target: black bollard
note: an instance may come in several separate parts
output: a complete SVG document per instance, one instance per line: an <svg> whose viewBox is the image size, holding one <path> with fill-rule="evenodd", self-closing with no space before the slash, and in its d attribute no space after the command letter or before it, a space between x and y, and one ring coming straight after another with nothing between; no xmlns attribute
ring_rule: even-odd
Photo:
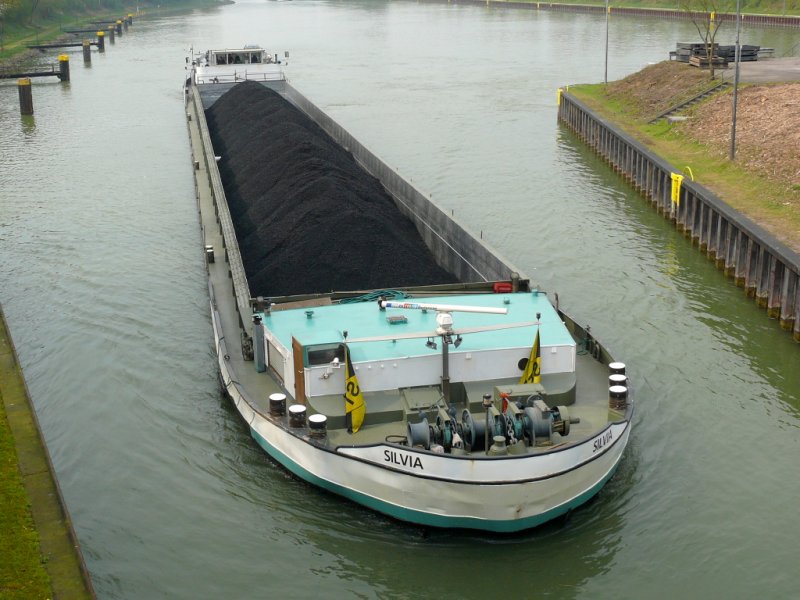
<svg viewBox="0 0 800 600"><path fill-rule="evenodd" d="M115 24L116 29L116 33L121 36L122 34L122 22L121 20L117 20Z"/></svg>
<svg viewBox="0 0 800 600"><path fill-rule="evenodd" d="M82 45L84 64L91 64L91 42L87 40L83 40Z"/></svg>
<svg viewBox="0 0 800 600"><path fill-rule="evenodd" d="M70 80L69 55L63 54L58 56L59 64L59 78L61 82L69 82Z"/></svg>
<svg viewBox="0 0 800 600"><path fill-rule="evenodd" d="M22 78L18 80L18 85L20 108L21 115L34 115L31 85L31 78Z"/></svg>
<svg viewBox="0 0 800 600"><path fill-rule="evenodd" d="M116 43L115 42L115 26L113 25L108 25L109 42L112 44Z"/></svg>
<svg viewBox="0 0 800 600"><path fill-rule="evenodd" d="M97 40L98 52L99 52L103 53L105 49L105 33L102 31L98 31L97 34Z"/></svg>

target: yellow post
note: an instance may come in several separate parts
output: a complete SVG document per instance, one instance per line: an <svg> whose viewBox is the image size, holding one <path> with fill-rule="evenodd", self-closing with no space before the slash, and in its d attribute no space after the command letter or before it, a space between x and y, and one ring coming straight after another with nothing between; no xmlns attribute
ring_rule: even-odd
<svg viewBox="0 0 800 600"><path fill-rule="evenodd" d="M713 23L715 20L715 13L713 10L710 14L710 21Z"/></svg>
<svg viewBox="0 0 800 600"><path fill-rule="evenodd" d="M59 78L61 82L69 82L70 80L69 55L63 54L58 56L59 64Z"/></svg>
<svg viewBox="0 0 800 600"><path fill-rule="evenodd" d="M562 94L562 88L558 88L557 91L557 106L560 106Z"/></svg>
<svg viewBox="0 0 800 600"><path fill-rule="evenodd" d="M18 80L18 86L20 109L21 115L33 115L33 105L31 85L31 78L22 78Z"/></svg>
<svg viewBox="0 0 800 600"><path fill-rule="evenodd" d="M672 186L671 187L671 202L677 206L680 206L680 192L682 180L684 179L684 176L676 173L671 173Z"/></svg>

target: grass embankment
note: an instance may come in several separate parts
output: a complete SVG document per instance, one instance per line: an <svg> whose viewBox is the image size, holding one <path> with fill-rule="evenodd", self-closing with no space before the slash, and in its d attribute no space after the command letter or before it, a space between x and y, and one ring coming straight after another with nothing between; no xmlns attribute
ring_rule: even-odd
<svg viewBox="0 0 800 600"><path fill-rule="evenodd" d="M788 84L740 86L737 116L737 149L735 161L729 161L731 121L731 91L723 92L688 112L691 120L681 123L669 123L664 120L648 125L649 120L669 108L696 95L713 84L708 73L682 63L666 61L649 67L620 81L604 84L570 86L569 91L603 117L613 122L675 167L711 190L731 206L765 228L795 250L800 252L800 156L793 150L792 127L800 127L800 121L795 106L800 84Z"/></svg>
<svg viewBox="0 0 800 600"><path fill-rule="evenodd" d="M6 415L3 399L0 396L0 558L0 598L11 600L43 599L52 597L48 575L43 564L38 534L32 516L30 502L19 469L15 444ZM6 345L4 324L0 322L0 354L0 377L5 382L0 395L11 393L8 386L17 375L15 362L10 348ZM19 402L26 401L20 397Z"/></svg>
<svg viewBox="0 0 800 600"><path fill-rule="evenodd" d="M51 42L64 34L63 29L77 28L78 25L85 23L83 19L90 18L89 14L80 18L76 17L71 18L60 16L42 20L37 20L35 25L27 24L6 24L3 36L3 45L0 51L0 61L7 60L28 50L27 45L31 45Z"/></svg>
<svg viewBox="0 0 800 600"><path fill-rule="evenodd" d="M231 3L231 0L178 0L167 5L159 5L151 6L143 2L132 8L121 8L114 12L109 9L90 11L80 11L67 14L55 14L47 18L38 17L31 23L7 23L3 24L2 45L0 52L0 63L16 62L25 58L25 53L32 52L26 47L30 45L50 43L61 38L76 39L72 35L63 33L64 29L75 29L90 28L89 21L121 18L129 13L134 15L134 22L143 15L164 15L189 10L193 8L202 8Z"/></svg>

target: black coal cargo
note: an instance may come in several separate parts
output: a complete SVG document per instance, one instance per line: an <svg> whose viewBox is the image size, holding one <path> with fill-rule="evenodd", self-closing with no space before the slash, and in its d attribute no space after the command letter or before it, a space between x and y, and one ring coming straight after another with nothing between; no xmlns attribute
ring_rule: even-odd
<svg viewBox="0 0 800 600"><path fill-rule="evenodd" d="M233 87L205 111L213 145L220 159L218 164L252 296L273 296L449 283L457 281L452 275L438 267L412 222L402 215L379 181L362 169L348 152L331 139L317 124L275 92L255 82L244 82Z"/></svg>

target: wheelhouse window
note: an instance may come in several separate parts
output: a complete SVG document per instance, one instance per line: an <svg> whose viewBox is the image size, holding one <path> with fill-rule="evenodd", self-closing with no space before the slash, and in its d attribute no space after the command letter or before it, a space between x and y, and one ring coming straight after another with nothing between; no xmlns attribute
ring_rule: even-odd
<svg viewBox="0 0 800 600"><path fill-rule="evenodd" d="M264 55L263 51L242 50L238 51L217 52L213 53L213 65L219 65L254 64L261 64L264 60Z"/></svg>

